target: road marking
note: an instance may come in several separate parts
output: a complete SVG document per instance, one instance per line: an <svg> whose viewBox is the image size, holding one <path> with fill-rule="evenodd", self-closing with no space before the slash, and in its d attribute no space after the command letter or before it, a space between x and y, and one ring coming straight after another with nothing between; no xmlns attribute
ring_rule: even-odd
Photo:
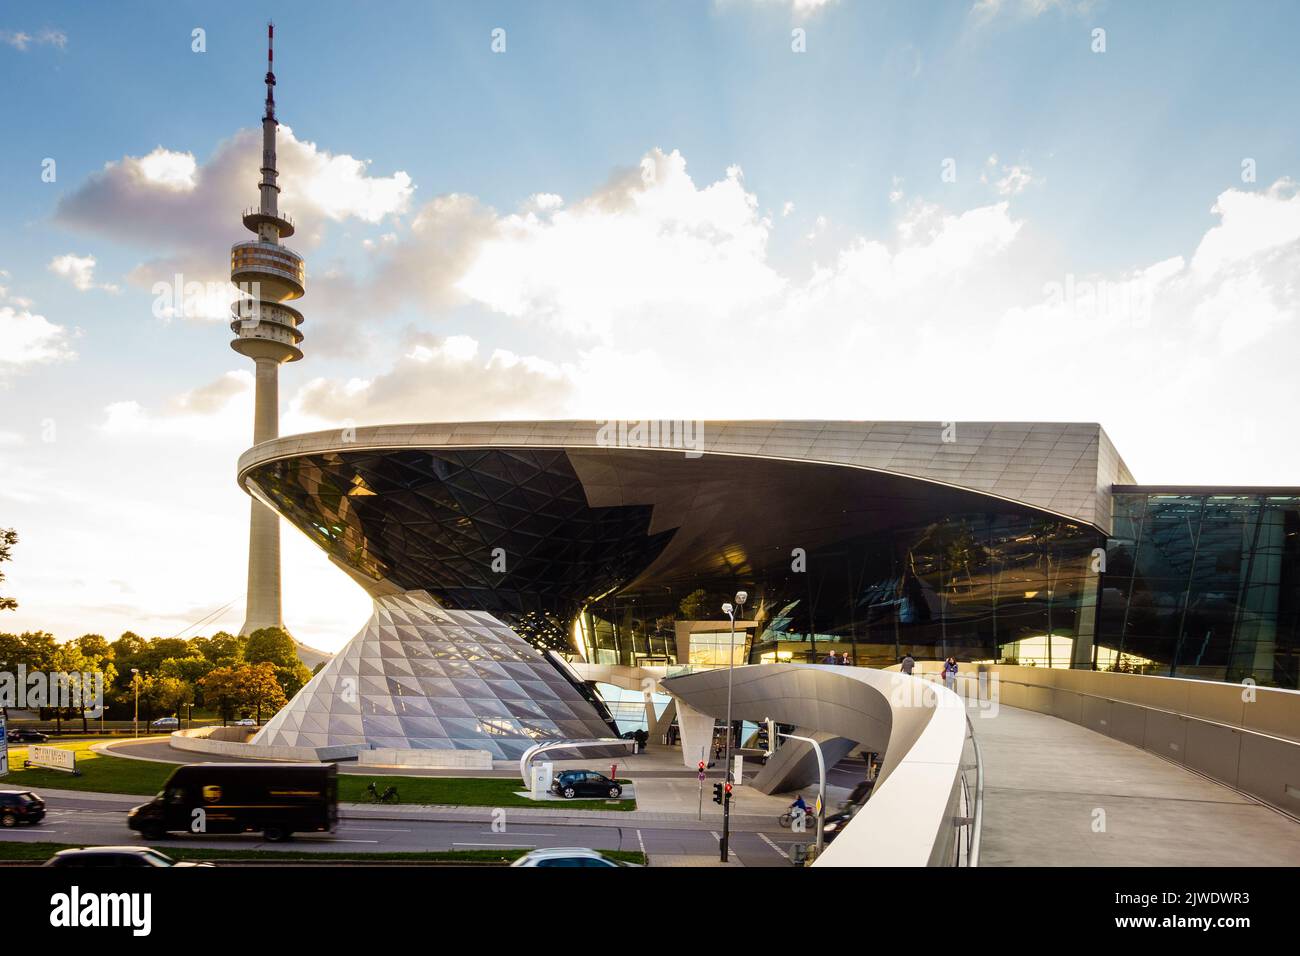
<svg viewBox="0 0 1300 956"><path fill-rule="evenodd" d="M548 832L542 832L536 833L524 832L508 831L508 835L513 836L524 836L545 837L554 836L555 834ZM501 831L480 831L480 835L496 835Z"/></svg>
<svg viewBox="0 0 1300 956"><path fill-rule="evenodd" d="M738 855L732 846L728 845L728 860L734 857L738 860ZM719 833L715 831L710 831L713 838L721 845L721 837Z"/></svg>
<svg viewBox="0 0 1300 956"><path fill-rule="evenodd" d="M404 833L413 832L409 829L393 828L376 828L354 827L349 826L345 827L340 827L350 832L381 832Z"/></svg>
<svg viewBox="0 0 1300 956"><path fill-rule="evenodd" d="M314 841L317 845L331 845L337 843L353 843L378 844L379 840L357 839L342 839L334 838L332 839L325 839Z"/></svg>
<svg viewBox="0 0 1300 956"><path fill-rule="evenodd" d="M640 851L645 857L646 853L645 846L641 830L637 828L636 834L640 848Z"/></svg>
<svg viewBox="0 0 1300 956"><path fill-rule="evenodd" d="M758 835L767 845L784 858L788 855L774 842L765 834L759 831Z"/></svg>
<svg viewBox="0 0 1300 956"><path fill-rule="evenodd" d="M528 849L536 849L535 845L508 844L494 843L469 843L453 842L450 846L455 847L461 846L464 847L477 847L508 848L515 849L519 848Z"/></svg>

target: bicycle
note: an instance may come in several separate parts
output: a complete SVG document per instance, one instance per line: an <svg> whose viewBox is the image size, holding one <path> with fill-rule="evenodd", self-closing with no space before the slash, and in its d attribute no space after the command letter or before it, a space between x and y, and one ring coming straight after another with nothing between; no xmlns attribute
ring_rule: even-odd
<svg viewBox="0 0 1300 956"><path fill-rule="evenodd" d="M399 803L398 792L396 786L389 786L382 793L378 790L376 782L371 781L366 788L367 796L370 802L383 803Z"/></svg>

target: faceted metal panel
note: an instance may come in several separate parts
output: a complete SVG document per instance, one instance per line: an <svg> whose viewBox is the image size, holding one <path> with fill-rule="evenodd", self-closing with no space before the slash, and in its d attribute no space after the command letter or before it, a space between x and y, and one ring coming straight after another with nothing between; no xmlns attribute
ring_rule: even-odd
<svg viewBox="0 0 1300 956"><path fill-rule="evenodd" d="M527 747L540 740L559 738L599 738L611 736L611 729L593 706L542 654L504 624L485 613L446 609L423 591L377 598L373 615L364 628L254 737L252 743L312 747L362 744L375 748L487 750L496 759L517 759ZM441 672L431 677L428 657L434 645L442 650Z"/></svg>

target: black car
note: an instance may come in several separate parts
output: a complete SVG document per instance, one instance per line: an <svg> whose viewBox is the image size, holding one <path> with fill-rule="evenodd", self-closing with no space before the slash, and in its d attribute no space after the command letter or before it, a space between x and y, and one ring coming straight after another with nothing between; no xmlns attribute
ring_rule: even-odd
<svg viewBox="0 0 1300 956"><path fill-rule="evenodd" d="M45 801L32 791L0 790L0 826L9 828L23 822L34 824L40 822L46 814Z"/></svg>
<svg viewBox="0 0 1300 956"><path fill-rule="evenodd" d="M622 789L617 782L600 773L586 770L569 770L558 773L551 787L551 791L566 798L585 796L616 798L621 797Z"/></svg>
<svg viewBox="0 0 1300 956"><path fill-rule="evenodd" d="M39 744L48 742L48 735L35 730L10 729L7 734L7 740L11 743L37 743Z"/></svg>
<svg viewBox="0 0 1300 956"><path fill-rule="evenodd" d="M42 865L46 867L71 868L131 868L213 866L209 863L179 862L152 848L133 846L106 846L61 850Z"/></svg>

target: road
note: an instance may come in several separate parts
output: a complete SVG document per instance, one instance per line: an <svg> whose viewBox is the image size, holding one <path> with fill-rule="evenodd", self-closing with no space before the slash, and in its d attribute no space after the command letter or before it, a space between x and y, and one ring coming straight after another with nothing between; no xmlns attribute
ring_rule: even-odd
<svg viewBox="0 0 1300 956"><path fill-rule="evenodd" d="M344 819L334 835L298 835L288 844L267 843L255 834L196 837L178 834L149 844L164 850L168 847L202 847L247 850L365 853L581 846L597 849L642 851L666 863L674 856L706 857L718 854L717 836L709 830L607 824L581 825L551 824L529 819L511 823L507 814L504 832L497 832L486 822ZM20 842L51 842L78 845L142 844L144 839L126 827L124 807L95 799L92 795L47 798L47 819L41 824L0 831L0 840ZM788 831L778 830L763 834L748 832L731 834L731 851L743 866L789 866L786 852L796 836Z"/></svg>

